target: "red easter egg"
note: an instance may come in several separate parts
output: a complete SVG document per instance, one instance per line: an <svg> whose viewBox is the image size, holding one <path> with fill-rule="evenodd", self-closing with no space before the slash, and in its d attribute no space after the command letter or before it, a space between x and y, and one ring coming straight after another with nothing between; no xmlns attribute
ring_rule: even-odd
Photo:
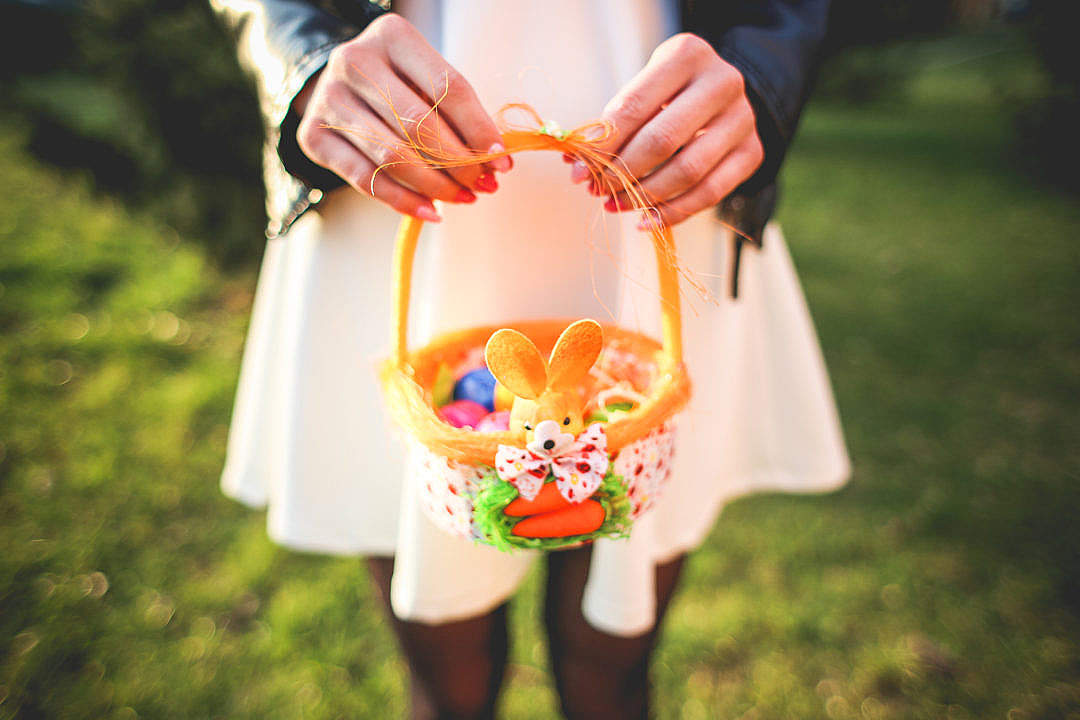
<svg viewBox="0 0 1080 720"><path fill-rule="evenodd" d="M437 411L441 418L452 426L460 428L464 427L475 428L488 413L485 407L475 402L468 400L458 400L441 407Z"/></svg>
<svg viewBox="0 0 1080 720"><path fill-rule="evenodd" d="M505 431L509 429L509 424L510 412L505 410L490 413L480 420L475 429L480 432L488 432Z"/></svg>

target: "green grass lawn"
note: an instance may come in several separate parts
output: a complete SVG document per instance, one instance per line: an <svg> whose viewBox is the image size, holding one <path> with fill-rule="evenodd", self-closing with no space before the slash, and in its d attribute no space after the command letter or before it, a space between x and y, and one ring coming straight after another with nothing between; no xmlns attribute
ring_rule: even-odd
<svg viewBox="0 0 1080 720"><path fill-rule="evenodd" d="M819 103L810 108L786 169L782 221L804 281L833 377L856 471L850 486L826 497L763 495L737 501L726 509L705 547L692 557L655 660L656 701L660 718L1080 718L1080 209L1077 201L1015 170L1009 103L1040 83L1030 60L1016 44L993 54L955 52L955 43L921 43L911 55L923 67L887 98L865 108ZM404 672L360 561L291 554L266 540L263 517L220 496L217 483L254 281L253 273L225 275L210 263L199 245L91 193L85 180L42 167L24 154L19 127L0 128L0 446L0 718L393 718L405 712ZM552 718L556 707L538 620L539 577L533 575L513 607L513 660L502 708L507 718Z"/></svg>

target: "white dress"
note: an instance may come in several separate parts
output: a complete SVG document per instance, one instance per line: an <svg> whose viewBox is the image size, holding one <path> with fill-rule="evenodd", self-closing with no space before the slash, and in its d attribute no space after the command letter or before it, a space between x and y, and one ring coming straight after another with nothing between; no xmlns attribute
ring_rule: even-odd
<svg viewBox="0 0 1080 720"><path fill-rule="evenodd" d="M390 269L396 215L381 204L341 189L299 220L285 237L270 241L261 268L221 483L226 494L253 506L268 506L268 531L275 541L296 549L339 554L395 554L392 607L404 619L438 624L493 609L515 591L536 555L532 551L507 554L445 534L420 511L414 475L405 467L402 443L382 412L374 367L389 349ZM711 305L684 288L685 355L695 394L680 418L673 475L656 506L636 523L630 540L596 542L582 609L592 625L615 635L635 635L650 629L654 615L653 566L701 544L726 500L755 490L826 491L844 483L850 469L829 382L810 317L783 238L775 224L766 229L763 251L745 250L737 301L726 296L731 237L707 212L675 227L682 262L710 284L719 302ZM654 263L648 237L634 229L635 217L609 217L581 187L569 184L569 169L555 154L518 154L513 172L499 176L500 190L470 206L443 206L444 223L426 226L417 258L409 342L416 345L447 329L528 318L592 317L658 336L659 318ZM525 101L565 128L597 118L608 99L643 66L654 47L676 31L674 3L657 0L546 0L405 0L394 5L471 81L490 112L511 101Z"/></svg>

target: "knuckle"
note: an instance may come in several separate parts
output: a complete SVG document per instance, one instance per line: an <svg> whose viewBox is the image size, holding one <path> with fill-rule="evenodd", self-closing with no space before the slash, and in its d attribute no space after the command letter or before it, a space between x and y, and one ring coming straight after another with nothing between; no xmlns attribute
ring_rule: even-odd
<svg viewBox="0 0 1080 720"><path fill-rule="evenodd" d="M676 224L689 216L689 213L682 209L671 205L666 205L661 208L660 212L662 221L668 225L672 225Z"/></svg>
<svg viewBox="0 0 1080 720"><path fill-rule="evenodd" d="M406 128L414 131L419 127L421 123L433 117L430 106L416 104L412 104L398 111L399 116L405 121Z"/></svg>
<svg viewBox="0 0 1080 720"><path fill-rule="evenodd" d="M708 57L714 55L715 51L710 43L698 35L694 34L690 34L686 41L689 48L693 50L696 54Z"/></svg>
<svg viewBox="0 0 1080 720"><path fill-rule="evenodd" d="M650 149L665 159L670 157L678 150L681 145L680 141L675 129L668 125L658 125L649 130L647 138Z"/></svg>
<svg viewBox="0 0 1080 720"><path fill-rule="evenodd" d="M620 95L613 100L608 109L608 114L618 118L634 119L644 117L645 113L645 105L642 98L636 93L626 93Z"/></svg>
<svg viewBox="0 0 1080 720"><path fill-rule="evenodd" d="M306 119L301 121L297 131L296 137L298 145L303 153L313 160L318 161L321 157L324 144L323 139L323 130L313 121Z"/></svg>
<svg viewBox="0 0 1080 720"><path fill-rule="evenodd" d="M374 35L379 35L387 33L393 34L405 31L412 26L400 15L392 13L385 13L377 18L368 25L364 32Z"/></svg>
<svg viewBox="0 0 1080 720"><path fill-rule="evenodd" d="M739 129L747 135L756 129L756 118L753 109L748 100L744 98L737 111L739 114Z"/></svg>
<svg viewBox="0 0 1080 720"><path fill-rule="evenodd" d="M681 54L695 55L700 55L706 50L711 51L711 48L706 41L699 36L689 32L683 32L675 35L668 41L674 51Z"/></svg>
<svg viewBox="0 0 1080 720"><path fill-rule="evenodd" d="M350 41L336 47L332 50L328 59L328 65L335 69L345 69L352 65L363 64L366 53L366 43L359 38Z"/></svg>
<svg viewBox="0 0 1080 720"><path fill-rule="evenodd" d="M384 143L375 143L366 153L369 159L378 167L383 166L396 160L395 154L390 146Z"/></svg>
<svg viewBox="0 0 1080 720"><path fill-rule="evenodd" d="M344 84L340 82L328 82L322 91L323 100L325 104L331 107L340 106L345 102L351 98L352 94Z"/></svg>
<svg viewBox="0 0 1080 720"><path fill-rule="evenodd" d="M725 62L720 65L717 73L720 86L726 95L734 97L735 96L745 95L745 78L737 68Z"/></svg>
<svg viewBox="0 0 1080 720"><path fill-rule="evenodd" d="M354 39L344 42L332 48L327 57L328 66L336 63L340 63L343 58L357 45L358 37Z"/></svg>
<svg viewBox="0 0 1080 720"><path fill-rule="evenodd" d="M444 84L447 95L453 97L467 93L469 86L463 75L459 71L448 65L444 70Z"/></svg>
<svg viewBox="0 0 1080 720"><path fill-rule="evenodd" d="M748 152L748 162L751 172L756 171L762 164L765 158L764 149L760 141L754 136L753 140L750 145Z"/></svg>
<svg viewBox="0 0 1080 720"><path fill-rule="evenodd" d="M404 160L405 156L401 143L379 143L375 145L370 155L370 159L374 162L376 166L382 166L393 163L398 163Z"/></svg>
<svg viewBox="0 0 1080 720"><path fill-rule="evenodd" d="M340 74L344 68L347 68L350 62L347 57L349 50L350 43L346 43L332 49L327 58L326 70L323 75L332 76Z"/></svg>
<svg viewBox="0 0 1080 720"><path fill-rule="evenodd" d="M365 163L356 165L348 172L344 178L353 188L369 196L373 195L372 188L372 181L375 176L375 169Z"/></svg>
<svg viewBox="0 0 1080 720"><path fill-rule="evenodd" d="M738 70L732 66L727 66L731 68L731 74L732 78L731 82L733 87L737 94L744 96L746 95L746 84L744 75Z"/></svg>
<svg viewBox="0 0 1080 720"><path fill-rule="evenodd" d="M729 185L729 181L723 173L718 171L709 176L705 183L705 191L706 199L708 204L715 204L722 200L732 189Z"/></svg>
<svg viewBox="0 0 1080 720"><path fill-rule="evenodd" d="M680 157L676 163L674 168L677 181L684 187L694 185L704 176L708 169L700 158L691 156L689 157Z"/></svg>

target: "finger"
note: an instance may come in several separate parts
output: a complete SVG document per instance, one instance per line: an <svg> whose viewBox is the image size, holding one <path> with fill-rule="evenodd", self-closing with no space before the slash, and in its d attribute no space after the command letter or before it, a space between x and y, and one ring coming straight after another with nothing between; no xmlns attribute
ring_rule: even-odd
<svg viewBox="0 0 1080 720"><path fill-rule="evenodd" d="M684 34L669 39L658 46L643 69L613 97L604 109L601 119L611 122L615 128L613 136L599 148L608 152L617 152L651 118L661 110L661 106L669 101L687 85L698 68L696 62L687 60L702 54L707 46L706 42L692 35Z"/></svg>
<svg viewBox="0 0 1080 720"><path fill-rule="evenodd" d="M391 60L397 70L401 73L433 103L440 100L439 109L441 118L449 122L466 145L479 152L500 152L504 150L501 134L491 117L484 108L471 84L455 69L449 65L434 49L427 45L418 52L408 52L402 46L395 44L389 48ZM487 163L495 170L505 172L512 168L512 161L508 155Z"/></svg>
<svg viewBox="0 0 1080 720"><path fill-rule="evenodd" d="M492 119L483 108L470 84L439 54L413 25L400 16L391 13L383 16L377 22L385 40L382 45L387 58L397 72L426 98L428 107L442 97L440 108L466 145L479 152L499 152L503 150L500 134ZM508 171L512 166L512 160L507 155L483 166L488 173L493 170Z"/></svg>
<svg viewBox="0 0 1080 720"><path fill-rule="evenodd" d="M639 129L619 151L620 156L627 169L636 177L641 178L668 160L693 138L696 132L717 115L723 115L728 108L736 104L742 93L741 76L736 72L730 74L716 72L699 76ZM749 113L750 108L747 102L745 110Z"/></svg>
<svg viewBox="0 0 1080 720"><path fill-rule="evenodd" d="M763 155L760 144L755 141L744 144L724 158L718 166L689 191L655 206L663 223L671 226L679 223L700 211L717 204L741 183L751 176L760 165Z"/></svg>
<svg viewBox="0 0 1080 720"><path fill-rule="evenodd" d="M412 88L390 71L370 78L363 74L357 66L350 69L353 91L399 135L407 137L424 146L437 148L451 157L467 157L469 151L453 129L443 121L438 111L432 109L432 104L416 93ZM450 168L444 171L465 187L482 192L492 192L498 187L493 174L481 164Z"/></svg>
<svg viewBox="0 0 1080 720"><path fill-rule="evenodd" d="M317 109L329 125L353 130L339 130L338 134L352 144L376 166L400 183L429 198L458 203L472 203L477 197L469 190L456 182L447 173L421 165L414 154L404 146L400 138L371 109L366 106L344 84L334 84L328 88Z"/></svg>
<svg viewBox="0 0 1080 720"><path fill-rule="evenodd" d="M747 141L755 130L754 116L748 104L739 103L729 107L728 111L714 118L700 130L693 137L682 149L641 181L640 188L647 199L653 203L664 202L684 193L696 185L719 164L727 154ZM627 209L631 207L629 196L624 192L619 192L606 207L610 211Z"/></svg>
<svg viewBox="0 0 1080 720"><path fill-rule="evenodd" d="M300 146L307 156L317 163L332 170L358 192L373 197L401 213L411 215L425 221L437 222L441 220L430 199L399 184L384 172L376 173L376 166L350 143L329 128L316 128L304 134ZM302 137L298 132L298 140Z"/></svg>

